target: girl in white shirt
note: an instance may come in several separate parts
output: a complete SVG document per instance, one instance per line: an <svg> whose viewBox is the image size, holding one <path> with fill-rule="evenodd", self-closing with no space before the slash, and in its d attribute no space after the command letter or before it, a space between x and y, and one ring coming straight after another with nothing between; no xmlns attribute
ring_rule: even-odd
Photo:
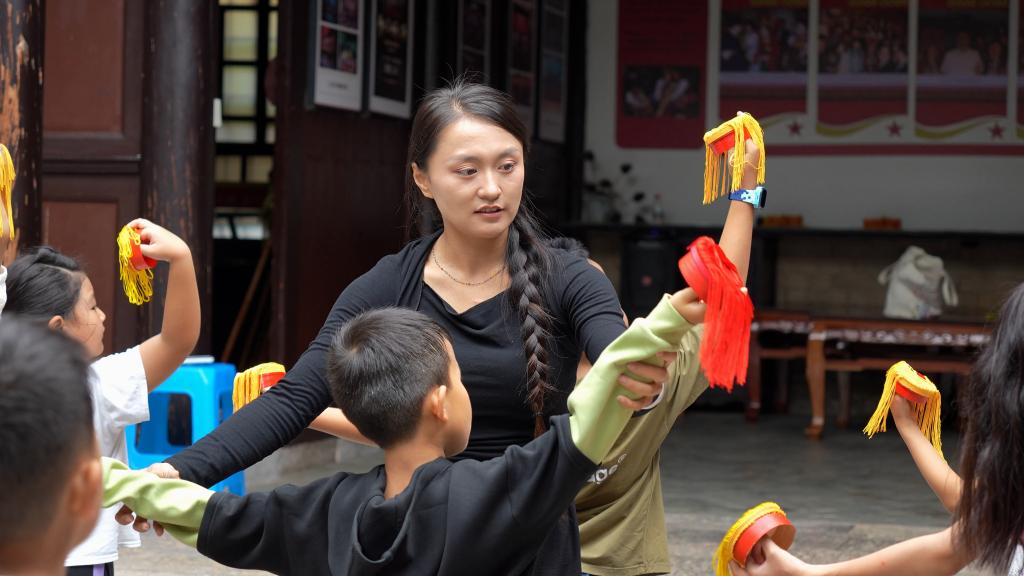
<svg viewBox="0 0 1024 576"><path fill-rule="evenodd" d="M149 420L148 394L171 375L194 348L200 333L200 306L194 266L188 246L176 235L144 219L137 219L130 224L140 232L142 255L170 264L161 332L123 352L103 356L104 314L97 305L92 283L75 260L45 246L15 260L10 267L7 285L7 312L45 321L51 329L61 331L81 343L93 362L89 384L93 399L95 424L101 455L127 462L126 426ZM138 536L130 527L118 524L114 517L116 507L103 510L92 534L69 555L65 562L70 576L112 574L119 545L134 547L140 544Z"/></svg>

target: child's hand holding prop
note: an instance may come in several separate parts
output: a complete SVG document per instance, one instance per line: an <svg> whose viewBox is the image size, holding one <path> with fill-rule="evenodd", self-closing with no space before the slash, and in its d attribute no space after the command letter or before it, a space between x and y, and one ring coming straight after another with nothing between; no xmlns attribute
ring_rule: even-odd
<svg viewBox="0 0 1024 576"><path fill-rule="evenodd" d="M744 568L752 551L761 538L768 537L783 549L788 549L795 539L796 529L789 521L784 511L775 502L764 502L744 513L730 528L716 550L714 560L714 576L732 576L728 565L732 560Z"/></svg>
<svg viewBox="0 0 1024 576"><path fill-rule="evenodd" d="M250 368L240 373L236 374L233 387L233 407L236 412L259 396L268 389L273 386L284 376L286 371L284 365L274 362L268 362Z"/></svg>
<svg viewBox="0 0 1024 576"><path fill-rule="evenodd" d="M734 382L745 385L748 365L750 330L753 314L753 306L736 268L720 248L711 238L704 236L691 243L686 254L679 262L679 269L687 283L707 305L705 316L705 329L700 348L700 363L710 385L723 388L731 392Z"/></svg>
<svg viewBox="0 0 1024 576"><path fill-rule="evenodd" d="M941 395L933 383L924 375L916 371L906 361L900 361L892 366L887 372L882 395L874 413L863 431L871 438L878 432L886 431L886 423L893 399L897 394L910 402L915 413L918 426L940 456L944 458L941 447Z"/></svg>
<svg viewBox="0 0 1024 576"><path fill-rule="evenodd" d="M756 120L749 114L739 111L736 116L704 134L706 149L704 192L703 203L708 204L720 197L741 189L745 161L745 142L749 139L753 141L759 152L756 166L757 170L756 183L761 186L765 181L765 149L762 129ZM723 162L730 150L735 150L730 161Z"/></svg>
<svg viewBox="0 0 1024 576"><path fill-rule="evenodd" d="M151 300L153 292L152 283L153 275L152 268L156 266L156 260L144 256L141 249L142 242L140 234L137 228L130 224L123 227L118 235L117 240L119 259L120 277L127 297L132 304L140 305Z"/></svg>

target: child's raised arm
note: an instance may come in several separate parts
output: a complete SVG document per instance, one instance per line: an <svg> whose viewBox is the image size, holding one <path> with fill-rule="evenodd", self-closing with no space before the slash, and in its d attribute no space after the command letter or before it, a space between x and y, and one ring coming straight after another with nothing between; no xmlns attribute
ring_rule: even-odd
<svg viewBox="0 0 1024 576"><path fill-rule="evenodd" d="M169 231L145 219L138 219L128 224L138 229L142 242L140 247L144 256L169 263L169 275L161 331L140 344L140 352L145 370L148 387L151 391L168 378L193 350L199 338L201 323L200 303L195 271L190 249L184 241Z"/></svg>
<svg viewBox="0 0 1024 576"><path fill-rule="evenodd" d="M766 537L759 546L763 547L753 555L760 557L749 560L745 569L734 562L729 566L734 576L933 576L954 574L968 564L970 559L954 545L951 527L943 531L907 540L863 557L828 565L809 565L796 558Z"/></svg>
<svg viewBox="0 0 1024 576"><path fill-rule="evenodd" d="M644 359L654 357L661 351L678 347L684 334L703 318L704 305L699 302L693 290L688 288L662 300L646 318L639 318L621 335L607 347L584 378L569 396L568 403L573 443L594 463L600 462L605 456L631 415L628 409L628 398L621 394L623 388L635 395L623 373L636 367ZM608 401L618 399L618 405Z"/></svg>
<svg viewBox="0 0 1024 576"><path fill-rule="evenodd" d="M755 210L753 206L745 202L737 201L731 201L730 206L720 239L719 245L731 262L735 265L742 280L746 282L748 272L752 237L752 231L755 219ZM746 189L751 189L757 186L757 167L759 152L756 144L751 140L746 140L745 162L741 186Z"/></svg>
<svg viewBox="0 0 1024 576"><path fill-rule="evenodd" d="M909 402L899 395L894 395L891 407L893 419L921 474L947 510L953 513L960 499L961 487L961 479L939 455L919 428Z"/></svg>

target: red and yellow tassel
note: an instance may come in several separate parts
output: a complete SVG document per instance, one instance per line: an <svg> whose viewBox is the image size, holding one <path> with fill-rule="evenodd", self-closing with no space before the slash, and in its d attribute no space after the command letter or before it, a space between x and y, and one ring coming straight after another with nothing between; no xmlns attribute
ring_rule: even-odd
<svg viewBox="0 0 1024 576"><path fill-rule="evenodd" d="M234 379L233 390L233 408L235 412L254 400L268 389L276 384L286 373L285 367L281 363L270 362L257 365L237 374Z"/></svg>
<svg viewBox="0 0 1024 576"><path fill-rule="evenodd" d="M706 304L705 327L700 350L700 364L710 385L731 391L734 383L745 384L747 374L751 323L754 311L749 295L743 289L743 283L735 266L711 238L705 236L697 239L688 248L688 252L679 262L679 269L688 284Z"/></svg>
<svg viewBox="0 0 1024 576"><path fill-rule="evenodd" d="M886 424L893 398L897 394L910 401L915 413L918 427L944 460L941 443L941 394L935 385L924 375L916 371L906 361L900 361L892 366L887 372L882 395L875 411L863 431L869 438L880 432L886 431Z"/></svg>
<svg viewBox="0 0 1024 576"><path fill-rule="evenodd" d="M729 529L716 550L713 563L715 576L732 576L728 564L734 560L741 566L745 567L748 557L754 546L764 537L769 537L783 549L789 549L795 538L796 530L780 506L773 502L764 502L746 511Z"/></svg>
<svg viewBox="0 0 1024 576"><path fill-rule="evenodd" d="M763 131L754 117L744 112L738 112L736 117L705 133L703 138L706 146L703 204L709 204L721 196L725 196L741 187L745 158L745 140L752 139L757 146L759 153L756 184L763 184L765 180L765 149ZM734 149L730 163L723 161L729 151Z"/></svg>
<svg viewBox="0 0 1024 576"><path fill-rule="evenodd" d="M6 146L0 143L0 199L3 203L7 219L7 229L11 240L13 241L15 237L15 232L12 205L13 187L16 173L13 160ZM0 237L4 236L2 230L0 230Z"/></svg>
<svg viewBox="0 0 1024 576"><path fill-rule="evenodd" d="M141 251L141 238L139 232L133 227L126 225L120 231L117 238L119 260L120 278L126 295L132 304L140 305L151 300L153 293L152 283L153 275L152 269L156 264L155 260L145 257Z"/></svg>

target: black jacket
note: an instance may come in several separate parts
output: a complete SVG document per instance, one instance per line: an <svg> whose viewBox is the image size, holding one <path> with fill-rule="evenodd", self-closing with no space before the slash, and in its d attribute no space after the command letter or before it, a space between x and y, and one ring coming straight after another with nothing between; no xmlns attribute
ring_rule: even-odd
<svg viewBox="0 0 1024 576"><path fill-rule="evenodd" d="M339 473L302 487L286 486L268 493L257 493L242 497L223 492L212 496L200 527L198 549L204 555L232 567L306 576L329 575L516 575L530 573L534 559L548 532L559 522L568 521L565 512L596 465L580 452L571 439L568 415L552 417L550 430L525 446L510 446L501 457L486 461L437 459L418 468L406 490L388 501L383 497L386 481L383 465L363 474Z"/></svg>

